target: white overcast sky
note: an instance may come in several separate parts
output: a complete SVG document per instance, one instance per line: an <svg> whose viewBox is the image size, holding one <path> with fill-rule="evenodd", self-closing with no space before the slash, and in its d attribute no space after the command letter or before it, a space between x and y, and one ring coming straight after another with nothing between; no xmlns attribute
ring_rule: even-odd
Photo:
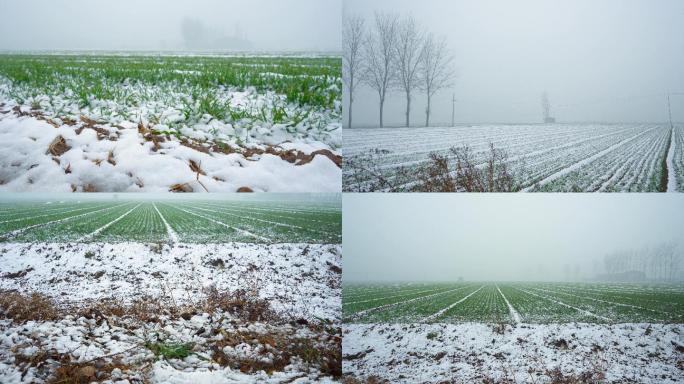
<svg viewBox="0 0 684 384"><path fill-rule="evenodd" d="M0 204L10 204L18 202L65 202L99 200L110 201L114 199L123 200L172 201L204 201L208 200L223 201L263 201L286 202L290 201L301 202L318 202L341 205L341 194L337 193L256 193L252 194L232 193L191 193L187 194L165 193L0 193Z"/></svg>
<svg viewBox="0 0 684 384"><path fill-rule="evenodd" d="M568 278L566 271L579 267L579 277L590 277L603 271L594 269L597 264L601 267L604 254L624 250L638 250L673 241L684 247L684 194L657 195L651 194L343 194L343 280L351 281L452 281L461 276L469 280L560 280Z"/></svg>
<svg viewBox="0 0 684 384"><path fill-rule="evenodd" d="M434 102L434 122L451 123L451 93L456 93L456 122L538 122L542 115L540 103L541 93L547 90L552 104L552 114L561 121L662 122L667 120L665 94L669 91L684 92L684 0L475 0L344 0L344 15L357 14L366 17L369 25L375 10L413 16L425 29L447 38L455 58L455 68L458 78L454 88L438 94ZM354 122L361 126L377 124L377 95L362 88L356 98ZM385 116L391 125L403 122L404 99L394 92L387 106ZM412 110L414 124L424 121L424 96L418 95ZM673 101L674 120L684 121L684 96L677 96Z"/></svg>
<svg viewBox="0 0 684 384"><path fill-rule="evenodd" d="M0 49L19 50L63 49L138 50L184 49L181 27L183 20L187 18L200 21L211 32L211 37L232 36L239 30L252 44L253 49L275 51L339 51L341 42L341 18L342 0L102 0L0 0Z"/></svg>

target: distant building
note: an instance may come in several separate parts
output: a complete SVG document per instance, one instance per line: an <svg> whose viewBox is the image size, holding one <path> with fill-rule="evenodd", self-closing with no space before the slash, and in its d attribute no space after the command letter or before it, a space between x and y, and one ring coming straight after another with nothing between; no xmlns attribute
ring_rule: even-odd
<svg viewBox="0 0 684 384"><path fill-rule="evenodd" d="M550 117L545 117L544 119L544 123L555 123L556 121L557 120L553 117L548 116Z"/></svg>

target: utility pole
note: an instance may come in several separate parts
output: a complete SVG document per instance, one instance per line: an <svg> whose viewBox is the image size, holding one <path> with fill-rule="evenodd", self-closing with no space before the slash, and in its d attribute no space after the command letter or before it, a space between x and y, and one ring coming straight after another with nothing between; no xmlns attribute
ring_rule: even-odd
<svg viewBox="0 0 684 384"><path fill-rule="evenodd" d="M671 112L670 98L670 94L669 91L667 95L668 109L669 121L671 129L673 129L673 126Z"/></svg>
<svg viewBox="0 0 684 384"><path fill-rule="evenodd" d="M456 104L455 94L452 94L452 112L451 123L451 127L454 127L455 123L455 102Z"/></svg>

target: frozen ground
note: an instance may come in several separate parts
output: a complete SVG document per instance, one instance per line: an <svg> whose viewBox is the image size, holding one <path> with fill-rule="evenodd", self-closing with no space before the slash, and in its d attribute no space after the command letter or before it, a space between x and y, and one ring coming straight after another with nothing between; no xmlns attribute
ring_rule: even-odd
<svg viewBox="0 0 684 384"><path fill-rule="evenodd" d="M340 301L341 245L222 243L218 244L158 243L34 243L0 243L0 383L80 382L131 383L291 383L335 382L341 374ZM15 295L30 298L15 301Z"/></svg>
<svg viewBox="0 0 684 384"><path fill-rule="evenodd" d="M340 319L341 245L277 244L271 245L239 243L209 244L185 244L101 243L0 243L0 289L42 293L60 302L69 303L115 298L127 302L145 297L163 297L170 302L178 304L199 299L204 289L212 286L220 290L234 291L240 289L255 290L261 298L267 300L273 309L288 318L325 319L336 321Z"/></svg>
<svg viewBox="0 0 684 384"><path fill-rule="evenodd" d="M338 152L322 142L309 139L289 141L285 138L274 139L273 144L263 141L252 146L250 151L210 144L197 140L153 133L147 128L139 129L136 122L127 121L116 124L104 123L91 124L80 121L70 123L56 122L50 123L31 116L19 116L5 107L0 109L0 190L8 191L93 192L148 192L171 191L200 192L234 192L238 190L273 192L317 192L341 190L341 173ZM215 121L204 126L207 131L222 128L213 126L223 124Z"/></svg>
<svg viewBox="0 0 684 384"><path fill-rule="evenodd" d="M647 324L643 323L603 324L570 323L566 324L521 324L516 326L476 323L448 324L380 324L344 324L343 329L343 373L359 378L375 376L393 383L486 382L533 383L564 382L659 383L680 383L684 381L684 324ZM578 381L560 381L564 378Z"/></svg>
<svg viewBox="0 0 684 384"><path fill-rule="evenodd" d="M185 318L171 318L163 315L153 321L94 316L89 318L68 316L58 321L30 321L23 324L13 324L8 320L0 320L0 383L41 383L47 380L70 382L137 383L289 383L334 382L337 368L340 338L334 331L317 326L296 323L275 325L258 322L246 322L221 312L211 314L201 313ZM167 358L159 355L159 346L183 346L186 357Z"/></svg>

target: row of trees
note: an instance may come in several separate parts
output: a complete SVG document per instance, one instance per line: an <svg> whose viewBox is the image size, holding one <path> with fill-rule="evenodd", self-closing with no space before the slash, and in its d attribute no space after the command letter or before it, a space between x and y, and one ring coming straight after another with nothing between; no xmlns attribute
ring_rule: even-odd
<svg viewBox="0 0 684 384"><path fill-rule="evenodd" d="M405 125L409 127L412 97L415 91L423 92L428 99L425 114L425 125L429 125L431 109L431 100L437 91L452 86L454 79L454 73L452 68L453 58L447 46L446 40L424 30L410 16L401 18L396 14L376 13L372 25L367 27L365 20L360 16L345 17L343 32L343 78L349 94L348 125L352 125L353 98L355 89L363 83L378 93L379 100L379 125L383 128L383 111L386 98L390 91L399 89L406 97Z"/></svg>
<svg viewBox="0 0 684 384"><path fill-rule="evenodd" d="M684 257L683 253L674 242L669 242L640 250L625 250L615 252L605 255L603 261L606 274L611 275L626 274L624 273L635 272L641 273L647 280L668 281L677 281L683 279L681 268Z"/></svg>

